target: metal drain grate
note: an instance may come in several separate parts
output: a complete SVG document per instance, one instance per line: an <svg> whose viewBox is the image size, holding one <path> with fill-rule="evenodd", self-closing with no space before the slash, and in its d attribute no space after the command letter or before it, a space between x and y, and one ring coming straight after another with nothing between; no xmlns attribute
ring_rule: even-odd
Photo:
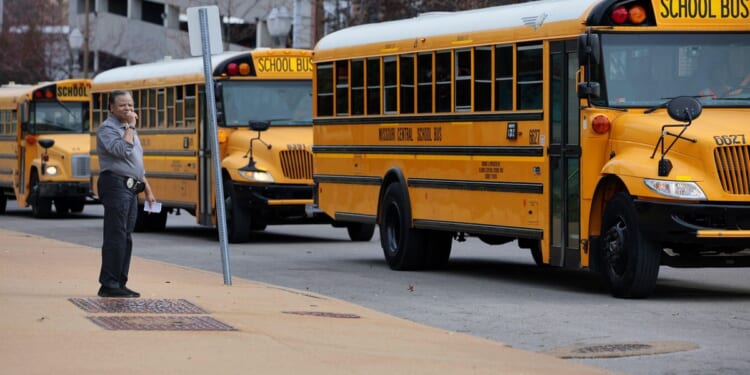
<svg viewBox="0 0 750 375"><path fill-rule="evenodd" d="M155 299L111 298L69 298L71 302L88 313L146 313L169 314L207 314L206 311L184 299Z"/></svg>
<svg viewBox="0 0 750 375"><path fill-rule="evenodd" d="M100 326L108 330L144 330L153 331L157 330L166 331L237 331L234 327L228 325L213 318L205 316L89 316L88 319Z"/></svg>
<svg viewBox="0 0 750 375"><path fill-rule="evenodd" d="M282 313L289 314L297 315L312 316L334 318L357 319L361 317L355 314L343 313L324 312L308 311L282 311Z"/></svg>
<svg viewBox="0 0 750 375"><path fill-rule="evenodd" d="M630 342L571 346L558 348L543 352L564 359L575 358L581 359L608 358L662 354L697 349L699 345L688 342L665 341L657 341L653 342Z"/></svg>

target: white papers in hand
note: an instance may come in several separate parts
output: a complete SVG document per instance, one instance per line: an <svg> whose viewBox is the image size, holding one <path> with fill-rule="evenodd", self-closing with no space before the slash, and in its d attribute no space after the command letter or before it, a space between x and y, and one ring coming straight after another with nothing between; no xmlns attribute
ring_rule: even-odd
<svg viewBox="0 0 750 375"><path fill-rule="evenodd" d="M153 213L160 213L162 208L162 206L160 202L154 202L153 204L149 201L145 201L144 207L144 211L146 212Z"/></svg>

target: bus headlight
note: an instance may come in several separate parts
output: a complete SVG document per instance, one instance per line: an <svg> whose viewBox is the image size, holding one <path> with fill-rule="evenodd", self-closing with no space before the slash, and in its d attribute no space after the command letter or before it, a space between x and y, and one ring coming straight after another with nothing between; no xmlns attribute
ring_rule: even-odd
<svg viewBox="0 0 750 375"><path fill-rule="evenodd" d="M55 166L46 166L44 170L45 175L49 176L53 176L57 175L58 171L58 168Z"/></svg>
<svg viewBox="0 0 750 375"><path fill-rule="evenodd" d="M263 171L241 171L240 169L239 173L242 177L250 181L256 182L269 183L273 183L274 180L270 173Z"/></svg>
<svg viewBox="0 0 750 375"><path fill-rule="evenodd" d="M696 183L692 182L645 179L644 182L649 188L658 194L673 198L695 200L705 200L706 198L705 194Z"/></svg>

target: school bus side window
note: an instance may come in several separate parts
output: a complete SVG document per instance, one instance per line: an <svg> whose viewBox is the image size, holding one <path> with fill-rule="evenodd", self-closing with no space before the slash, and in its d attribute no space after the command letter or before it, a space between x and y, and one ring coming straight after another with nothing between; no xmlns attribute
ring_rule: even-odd
<svg viewBox="0 0 750 375"><path fill-rule="evenodd" d="M400 108L399 113L406 114L414 113L415 88L414 81L414 55L403 55L399 57L400 81Z"/></svg>
<svg viewBox="0 0 750 375"><path fill-rule="evenodd" d="M419 113L429 113L433 111L433 64L432 53L428 53L426 54L419 54L417 60L418 66L417 75L418 79L417 98L417 109Z"/></svg>
<svg viewBox="0 0 750 375"><path fill-rule="evenodd" d="M333 64L328 63L326 64L321 64L317 66L317 116L333 116Z"/></svg>
<svg viewBox="0 0 750 375"><path fill-rule="evenodd" d="M457 50L455 54L455 111L467 111L471 110L471 50Z"/></svg>
<svg viewBox="0 0 750 375"><path fill-rule="evenodd" d="M391 114L396 113L398 108L397 107L397 66L396 57L393 56L383 57L384 73L383 95L384 107L384 113Z"/></svg>
<svg viewBox="0 0 750 375"><path fill-rule="evenodd" d="M487 111L491 110L492 96L492 50L487 47L480 47L475 49L474 54L474 107L475 111Z"/></svg>
<svg viewBox="0 0 750 375"><path fill-rule="evenodd" d="M335 63L336 69L336 115L349 115L348 98L349 76L348 59L343 61L338 61Z"/></svg>
<svg viewBox="0 0 750 375"><path fill-rule="evenodd" d="M495 49L495 110L511 110L513 103L513 50L512 46L497 46Z"/></svg>
<svg viewBox="0 0 750 375"><path fill-rule="evenodd" d="M184 88L186 89L185 96L185 126L189 128L196 127L196 92L195 85L188 85Z"/></svg>
<svg viewBox="0 0 750 375"><path fill-rule="evenodd" d="M534 45L518 46L517 51L517 58L518 62L517 69L517 86L518 96L517 109L521 110L528 109L542 109L543 62L542 49L542 44L536 44Z"/></svg>
<svg viewBox="0 0 750 375"><path fill-rule="evenodd" d="M451 112L451 65L452 67L451 51L445 51L443 52L437 52L435 56L436 85L435 90L435 102L436 112Z"/></svg>
<svg viewBox="0 0 750 375"><path fill-rule="evenodd" d="M353 60L350 62L351 70L351 115L360 115L364 114L364 60Z"/></svg>
<svg viewBox="0 0 750 375"><path fill-rule="evenodd" d="M376 115L380 114L380 58L371 58L367 59L366 72L367 80L366 78L367 88L367 115Z"/></svg>
<svg viewBox="0 0 750 375"><path fill-rule="evenodd" d="M176 86L175 101L175 127L179 128L184 127L184 86Z"/></svg>

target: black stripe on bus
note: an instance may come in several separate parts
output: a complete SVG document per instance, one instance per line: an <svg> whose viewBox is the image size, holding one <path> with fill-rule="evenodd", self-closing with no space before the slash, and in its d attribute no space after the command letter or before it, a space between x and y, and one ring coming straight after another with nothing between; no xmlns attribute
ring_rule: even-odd
<svg viewBox="0 0 750 375"><path fill-rule="evenodd" d="M153 172L147 171L147 179L155 179L159 178L161 179L184 180L197 180L197 175L190 173L184 173L162 172ZM99 176L101 171L97 170L92 170L91 173L95 176Z"/></svg>
<svg viewBox="0 0 750 375"><path fill-rule="evenodd" d="M355 213L335 212L335 220L343 222L354 222L370 224L376 224L376 215L368 215Z"/></svg>
<svg viewBox="0 0 750 375"><path fill-rule="evenodd" d="M2 153L4 154L0 154L0 159L16 159L16 154L10 154Z"/></svg>
<svg viewBox="0 0 750 375"><path fill-rule="evenodd" d="M410 187L419 188L449 189L458 190L480 191L524 193L543 194L543 184L537 183L503 182L492 182L461 180L443 180L433 179L409 178L407 183Z"/></svg>
<svg viewBox="0 0 750 375"><path fill-rule="evenodd" d="M455 232L463 232L473 234L483 234L519 238L523 238L539 240L543 239L543 231L539 229L524 228L505 226L478 224L455 222L450 222L433 220L415 219L413 222L415 228L426 229Z"/></svg>
<svg viewBox="0 0 750 375"><path fill-rule="evenodd" d="M144 156L187 156L192 157L197 155L197 152L192 150L144 150Z"/></svg>
<svg viewBox="0 0 750 375"><path fill-rule="evenodd" d="M367 185L381 185L382 180L380 177L370 176L353 176L331 175L313 175L313 180L316 182L333 183L344 184Z"/></svg>
<svg viewBox="0 0 750 375"><path fill-rule="evenodd" d="M379 154L411 154L434 155L456 155L479 156L527 156L532 157L539 156L543 156L544 147L538 146L429 146L361 146L339 145L332 146L312 145L313 153L344 154L364 153Z"/></svg>
<svg viewBox="0 0 750 375"><path fill-rule="evenodd" d="M464 114L424 115L375 116L365 117L351 117L325 118L320 118L312 120L314 125L342 125L365 124L411 123L459 122L480 122L503 121L539 121L543 120L543 112L534 112L530 113L518 113Z"/></svg>
<svg viewBox="0 0 750 375"><path fill-rule="evenodd" d="M4 169L0 169L0 174L5 175L12 175L13 173L13 169L8 169L2 168Z"/></svg>
<svg viewBox="0 0 750 375"><path fill-rule="evenodd" d="M0 140L5 141L16 141L17 137L16 135L2 135L1 137L0 135Z"/></svg>

